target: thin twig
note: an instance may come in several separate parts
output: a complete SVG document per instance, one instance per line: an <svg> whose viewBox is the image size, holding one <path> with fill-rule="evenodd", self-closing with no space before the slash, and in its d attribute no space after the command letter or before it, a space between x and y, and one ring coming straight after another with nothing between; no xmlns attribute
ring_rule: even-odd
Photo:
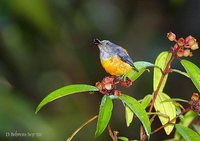
<svg viewBox="0 0 200 141"><path fill-rule="evenodd" d="M146 135L144 131L144 127L142 126L140 126L140 141L145 141L146 139Z"/></svg>
<svg viewBox="0 0 200 141"><path fill-rule="evenodd" d="M157 115L153 115L151 119L150 120L151 124L152 123Z"/></svg>
<svg viewBox="0 0 200 141"><path fill-rule="evenodd" d="M108 130L109 134L113 141L118 141L117 136L118 135L114 132L113 132L111 127L109 123L108 128Z"/></svg>
<svg viewBox="0 0 200 141"><path fill-rule="evenodd" d="M144 131L144 127L142 126L140 126L140 141L145 141L147 138L147 136ZM155 113L150 120L151 124L152 123L157 115Z"/></svg>
<svg viewBox="0 0 200 141"><path fill-rule="evenodd" d="M118 141L118 137L117 136L119 132L117 131L113 131L114 139L115 137L116 141Z"/></svg>
<svg viewBox="0 0 200 141"><path fill-rule="evenodd" d="M157 132L166 126L170 124L175 120L181 115L189 111L190 110L192 109L190 107L186 109L180 113L175 117L174 118L163 125L151 132L151 134L153 134Z"/></svg>
<svg viewBox="0 0 200 141"><path fill-rule="evenodd" d="M83 124L76 130L75 129L75 133L74 131L73 134L65 141L71 141L76 134L84 127L88 124L95 120L98 116L99 115L96 115Z"/></svg>

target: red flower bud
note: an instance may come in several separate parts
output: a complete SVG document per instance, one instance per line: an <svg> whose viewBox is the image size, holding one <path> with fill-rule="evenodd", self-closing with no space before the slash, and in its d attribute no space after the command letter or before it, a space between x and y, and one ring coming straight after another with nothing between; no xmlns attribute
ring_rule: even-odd
<svg viewBox="0 0 200 141"><path fill-rule="evenodd" d="M178 58L179 57L182 57L184 54L184 50L183 49L179 49L177 53Z"/></svg>
<svg viewBox="0 0 200 141"><path fill-rule="evenodd" d="M114 96L121 96L121 91L117 90L114 91Z"/></svg>
<svg viewBox="0 0 200 141"><path fill-rule="evenodd" d="M199 94L197 93L193 93L193 94L190 101L189 102L190 105L192 110L198 113L200 112L200 103Z"/></svg>
<svg viewBox="0 0 200 141"><path fill-rule="evenodd" d="M199 99L199 94L197 93L193 93L192 98L191 96L191 100L196 101L200 100Z"/></svg>
<svg viewBox="0 0 200 141"><path fill-rule="evenodd" d="M194 38L190 35L189 36L185 38L185 42L187 43L192 39Z"/></svg>
<svg viewBox="0 0 200 141"><path fill-rule="evenodd" d="M184 46L185 42L184 38L179 38L177 42L179 46Z"/></svg>

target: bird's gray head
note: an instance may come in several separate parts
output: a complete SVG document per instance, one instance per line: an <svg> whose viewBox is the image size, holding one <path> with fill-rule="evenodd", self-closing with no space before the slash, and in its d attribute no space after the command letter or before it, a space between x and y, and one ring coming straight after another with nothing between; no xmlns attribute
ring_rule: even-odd
<svg viewBox="0 0 200 141"><path fill-rule="evenodd" d="M96 44L100 50L102 52L106 52L110 54L113 54L114 52L114 51L118 45L115 44L107 40L104 40L100 41L99 39L95 39L94 42L94 44Z"/></svg>

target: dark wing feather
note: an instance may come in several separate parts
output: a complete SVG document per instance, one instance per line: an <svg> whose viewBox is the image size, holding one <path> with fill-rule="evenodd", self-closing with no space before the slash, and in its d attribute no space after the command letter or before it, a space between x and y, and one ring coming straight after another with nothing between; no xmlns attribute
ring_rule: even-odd
<svg viewBox="0 0 200 141"><path fill-rule="evenodd" d="M134 70L138 71L138 69L134 66L133 61L126 51L122 48L120 47L115 48L118 50L116 50L118 57L119 55L120 59L128 64L133 67Z"/></svg>

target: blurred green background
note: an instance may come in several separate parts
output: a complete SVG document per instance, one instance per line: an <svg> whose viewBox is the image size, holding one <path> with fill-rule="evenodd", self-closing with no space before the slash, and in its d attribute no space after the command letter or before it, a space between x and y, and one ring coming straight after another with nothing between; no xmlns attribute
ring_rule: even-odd
<svg viewBox="0 0 200 141"><path fill-rule="evenodd" d="M161 1L157 0L114 0L104 0L100 1L88 0L1 0L0 3L0 140L5 141L59 141L64 140L71 135L73 131L90 118L98 113L99 106L102 95L79 94L62 98L51 103L46 106L36 115L34 113L36 107L39 103L47 94L56 89L63 86L74 83L84 83L93 85L107 75L101 66L99 60L99 49L92 44L93 38L107 39L117 44L124 46L135 61L143 60L148 61L153 63L157 55L162 51L169 50L172 43L166 39L166 33L172 31L179 36L185 37L190 34L200 40L200 1L192 0L165 0ZM197 91L190 80L178 74L170 74L168 83L164 91L173 97L177 97L189 99L192 93ZM114 104L114 110L111 123L113 129L119 131L119 135L124 135L134 139L139 139L139 122L136 118L134 123L127 129L125 123L123 106L118 100ZM146 94L152 93L152 69L150 73L146 73L136 81L132 87L123 91L128 94L139 99L143 98ZM73 140L102 141L111 140L106 130L103 135L96 139L94 137L96 121L81 130ZM187 58L199 66L200 53L197 50L192 58ZM167 137L162 130L160 133L152 136L151 140L162 140ZM10 133L31 133L35 135L34 137L23 137L17 136L11 137ZM184 70L178 62L174 62L174 67Z"/></svg>

